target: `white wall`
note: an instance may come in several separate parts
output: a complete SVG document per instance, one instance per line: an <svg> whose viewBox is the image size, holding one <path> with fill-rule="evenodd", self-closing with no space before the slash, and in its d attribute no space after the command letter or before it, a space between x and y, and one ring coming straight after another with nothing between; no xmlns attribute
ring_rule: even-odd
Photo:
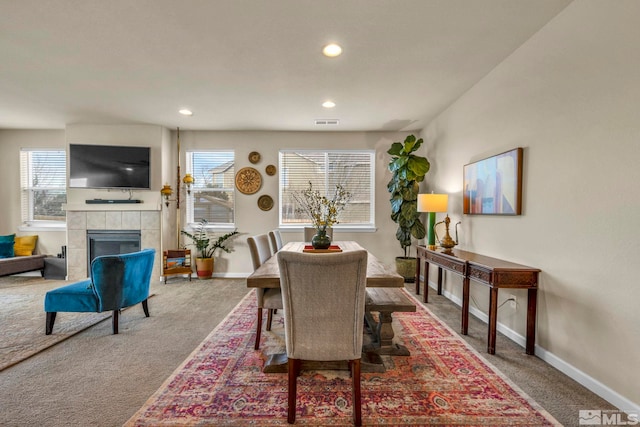
<svg viewBox="0 0 640 427"><path fill-rule="evenodd" d="M252 166L259 170L263 178L263 186L256 194L248 195L236 192L236 226L241 235L233 241L234 252L230 254L218 252L216 256L215 275L246 276L253 270L249 250L245 241L248 236L267 232L278 227L278 174L269 177L265 172L266 165L271 164L278 166L278 154L280 149L366 149L375 150L376 171L375 175L376 195L376 232L339 232L334 235L335 240L356 240L369 250L385 264L393 266L395 257L403 254L399 244L395 237L396 224L390 220L389 194L386 187L390 177L387 167L390 157L386 152L393 142L403 140L410 133L360 132L238 132L185 131L181 130L182 162L184 172L184 151L191 149L234 149L236 158L235 167L237 171L246 166ZM270 195L277 204L271 211L261 211L257 205L258 198L264 194ZM283 241L302 240L303 232L283 232ZM248 156L253 150L261 153L261 161L255 165L249 163ZM175 147L176 132L171 132ZM176 242L174 236L169 243ZM174 177L170 183L176 182Z"/></svg>
<svg viewBox="0 0 640 427"><path fill-rule="evenodd" d="M640 197L640 48L640 1L619 1L583 0L574 2L421 132L427 143L426 152L435 165L429 175L433 190L451 193L450 213L453 223L462 220L460 248L541 268L537 331L538 355L561 366L567 362L569 371L618 406L636 411L640 410L640 374L637 369L640 351L640 291L636 270L640 253L638 217ZM511 217L462 215L462 165L519 146L524 147L524 193L523 216ZM514 292L520 304L516 312L506 306L499 310L499 321L525 336L526 294ZM488 290L472 282L472 301L486 313ZM460 280L448 274L445 289L456 297L461 295Z"/></svg>
<svg viewBox="0 0 640 427"><path fill-rule="evenodd" d="M65 133L66 139L66 144L126 145L135 146L151 147L151 190L138 190L132 191L132 198L142 200L144 204L151 204L159 207L160 199L160 191L164 177L162 167L166 162L163 150L165 142L169 137L169 133L165 128L155 125L87 125L73 124L67 126ZM84 204L87 199L99 198L106 199L129 199L129 192L120 190L67 188L67 203L72 204Z"/></svg>
<svg viewBox="0 0 640 427"><path fill-rule="evenodd" d="M53 231L29 230L22 227L20 187L20 148L48 148L65 149L65 130L0 130L0 157L2 164L0 174L3 183L0 187L0 199L2 203L0 210L0 234L39 235L36 249L37 253L56 255L61 252L61 246L65 245L66 239L66 230Z"/></svg>

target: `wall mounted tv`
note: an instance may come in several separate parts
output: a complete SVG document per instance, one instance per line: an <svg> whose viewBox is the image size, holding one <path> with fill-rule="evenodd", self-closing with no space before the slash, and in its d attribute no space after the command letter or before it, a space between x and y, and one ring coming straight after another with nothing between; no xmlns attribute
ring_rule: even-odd
<svg viewBox="0 0 640 427"><path fill-rule="evenodd" d="M70 144L69 149L69 188L118 189L150 189L150 147Z"/></svg>

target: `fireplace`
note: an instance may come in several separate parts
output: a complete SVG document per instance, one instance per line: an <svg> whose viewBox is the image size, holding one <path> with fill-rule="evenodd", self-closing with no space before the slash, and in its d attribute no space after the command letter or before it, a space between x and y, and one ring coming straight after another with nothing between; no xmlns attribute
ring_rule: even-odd
<svg viewBox="0 0 640 427"><path fill-rule="evenodd" d="M141 250L141 234L140 230L87 230L87 271L90 271L91 262L95 257L105 255L114 255L135 252Z"/></svg>

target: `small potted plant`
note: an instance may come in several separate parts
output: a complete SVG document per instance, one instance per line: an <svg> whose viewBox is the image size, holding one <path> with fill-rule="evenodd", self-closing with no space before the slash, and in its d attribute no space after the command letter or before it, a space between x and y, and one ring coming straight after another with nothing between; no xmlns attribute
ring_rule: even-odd
<svg viewBox="0 0 640 427"><path fill-rule="evenodd" d="M426 231L424 224L420 221L420 214L417 210L417 199L419 191L419 182L423 181L431 165L426 158L412 154L424 143L422 138L416 140L415 135L408 135L404 142L394 142L388 152L392 157L388 167L393 176L388 184L388 190L391 194L391 219L398 224L396 236L404 252L404 257L396 257L396 271L404 277L406 282L412 283L415 279L416 258L409 256L408 250L411 246L412 238L421 239L425 237Z"/></svg>
<svg viewBox="0 0 640 427"><path fill-rule="evenodd" d="M220 249L230 254L231 249L225 245L225 241L238 234L237 229L231 232L223 235L214 240L209 234L206 227L208 223L205 219L201 219L196 230L193 234L183 230L181 233L190 238L197 251L196 260L196 271L199 279L207 279L211 278L214 270L214 256L216 251Z"/></svg>

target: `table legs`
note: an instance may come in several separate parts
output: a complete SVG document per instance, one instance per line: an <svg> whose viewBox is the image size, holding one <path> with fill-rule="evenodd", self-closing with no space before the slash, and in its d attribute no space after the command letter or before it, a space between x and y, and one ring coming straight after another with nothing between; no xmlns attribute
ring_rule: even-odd
<svg viewBox="0 0 640 427"><path fill-rule="evenodd" d="M526 354L533 355L535 354L535 322L536 316L537 294L537 288L529 288L528 291L528 300L526 334Z"/></svg>
<svg viewBox="0 0 640 427"><path fill-rule="evenodd" d="M462 306L462 310L461 332L464 336L468 334L469 312L469 305L470 283L470 279L466 275L463 279L463 287Z"/></svg>
<svg viewBox="0 0 640 427"><path fill-rule="evenodd" d="M424 303L428 303L428 298L429 278L429 270L430 270L428 262L425 262L424 277L424 290L423 301Z"/></svg>
<svg viewBox="0 0 640 427"><path fill-rule="evenodd" d="M420 258L418 255L416 264L415 281L415 287L416 295L420 295L420 282L421 262L421 256Z"/></svg>
<svg viewBox="0 0 640 427"><path fill-rule="evenodd" d="M488 336L488 343L487 352L490 354L495 354L496 343L497 317L498 288L490 288L489 313Z"/></svg>

